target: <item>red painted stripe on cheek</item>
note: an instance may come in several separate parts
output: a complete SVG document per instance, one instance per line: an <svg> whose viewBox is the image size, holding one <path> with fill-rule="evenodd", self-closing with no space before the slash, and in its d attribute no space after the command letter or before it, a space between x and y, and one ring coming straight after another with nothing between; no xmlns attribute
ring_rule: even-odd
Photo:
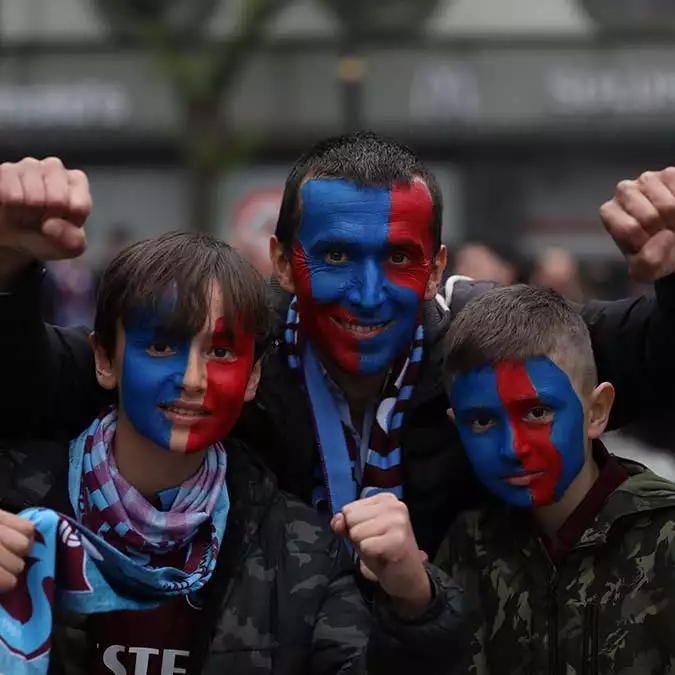
<svg viewBox="0 0 675 675"><path fill-rule="evenodd" d="M202 450L228 435L236 423L244 403L244 398L253 363L255 343L253 335L246 335L238 324L234 331L234 339L230 345L217 344L213 346L232 349L237 355L237 360L232 362L215 360L209 360L206 365L207 375L207 387L204 397L203 405L212 411L212 415L202 421L190 430L186 446L186 453ZM226 333L225 321L222 316L216 321L214 333Z"/></svg>
<svg viewBox="0 0 675 675"><path fill-rule="evenodd" d="M392 283L411 289L420 297L424 294L430 271L433 249L431 230L433 207L428 187L421 179L415 179L410 186L400 184L394 185L391 191L391 206L389 226L389 242L395 249L400 242L410 241L415 246L408 251L409 262L405 264L396 264L388 260L385 263L385 272Z"/></svg>
<svg viewBox="0 0 675 675"><path fill-rule="evenodd" d="M551 503L555 497L555 490L562 472L562 458L551 439L552 424L529 424L522 419L523 412L522 401L536 399L538 395L529 378L524 363L505 362L495 365L498 393L510 420L514 441L514 451L525 471L543 471L541 475L534 479L530 486L533 504L540 505Z"/></svg>

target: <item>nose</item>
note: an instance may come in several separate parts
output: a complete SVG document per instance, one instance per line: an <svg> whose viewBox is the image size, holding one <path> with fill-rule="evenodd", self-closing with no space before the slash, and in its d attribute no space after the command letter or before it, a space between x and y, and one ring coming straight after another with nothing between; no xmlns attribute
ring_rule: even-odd
<svg viewBox="0 0 675 675"><path fill-rule="evenodd" d="M364 262L360 278L350 291L349 298L352 303L366 310L372 310L377 308L382 305L385 299L384 286L384 271L381 265L376 261L371 259Z"/></svg>
<svg viewBox="0 0 675 675"><path fill-rule="evenodd" d="M502 438L501 449L501 457L505 460L513 462L517 462L525 457L529 455L530 449L528 444L520 444L526 446L522 448L520 446L516 452L516 440L513 429L511 424L507 422L504 426L505 431Z"/></svg>
<svg viewBox="0 0 675 675"><path fill-rule="evenodd" d="M183 376L181 387L187 394L196 395L202 394L206 391L207 385L207 378L206 359L196 347L191 347L186 370Z"/></svg>

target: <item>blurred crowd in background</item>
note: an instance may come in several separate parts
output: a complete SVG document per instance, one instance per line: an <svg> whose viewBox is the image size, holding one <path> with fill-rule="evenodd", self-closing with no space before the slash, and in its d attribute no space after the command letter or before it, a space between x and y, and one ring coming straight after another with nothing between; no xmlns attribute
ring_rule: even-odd
<svg viewBox="0 0 675 675"><path fill-rule="evenodd" d="M0 0L0 144L4 158L57 155L70 167L88 172L95 202L86 257L49 265L44 315L58 325L91 324L99 274L119 250L135 240L169 230L197 228L213 231L244 251L263 272L268 274L267 242L274 229L286 172L296 156L318 138L356 128L369 128L407 142L425 158L438 177L445 198L444 239L451 252L447 273L511 283L521 281L552 288L576 303L590 297L611 299L645 292L633 284L597 217L598 206L612 195L616 181L675 164L675 52L671 38L675 25L675 4L658 0L284 0ZM652 420L609 441L613 451L641 459L663 474L675 479L675 466L659 452L675 445L675 432L667 420Z"/></svg>

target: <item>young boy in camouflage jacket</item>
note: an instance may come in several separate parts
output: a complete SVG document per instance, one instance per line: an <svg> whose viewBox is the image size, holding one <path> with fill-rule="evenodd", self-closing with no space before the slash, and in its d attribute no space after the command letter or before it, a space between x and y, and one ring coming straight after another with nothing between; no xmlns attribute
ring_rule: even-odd
<svg viewBox="0 0 675 675"><path fill-rule="evenodd" d="M468 304L453 324L446 355L445 378L458 430L477 476L496 499L479 511L465 513L455 522L438 562L463 588L473 636L468 660L458 669L448 664L447 671L497 675L516 675L552 673L645 675L675 673L673 566L675 525L675 486L635 463L611 456L600 441L614 399L611 383L598 384L587 327L563 299L550 292L522 286L494 290Z"/></svg>

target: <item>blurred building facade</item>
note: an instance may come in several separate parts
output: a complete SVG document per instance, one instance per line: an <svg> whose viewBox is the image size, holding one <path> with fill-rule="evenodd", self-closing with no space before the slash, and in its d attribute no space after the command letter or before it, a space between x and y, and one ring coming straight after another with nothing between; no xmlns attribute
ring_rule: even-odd
<svg viewBox="0 0 675 675"><path fill-rule="evenodd" d="M357 50L364 68L355 99L338 76L338 62L344 46L339 22L328 0L292 0L272 27L273 43L248 63L222 122L236 133L253 133L260 140L253 162L223 176L218 203L219 234L265 261L266 237L274 223L283 180L292 159L315 139L356 125L395 135L415 147L438 172L446 198L445 238L450 245L473 238L524 257L536 256L550 246L562 244L580 261L606 277L617 255L597 220L597 207L611 195L616 180L673 163L675 104L675 51L666 34L652 31L674 24L669 2L643 0L438 0L419 35L362 36ZM109 229L122 221L140 236L189 226L184 181L176 150L182 122L170 89L148 56L111 39L109 27L89 0L0 0L0 148L4 157L57 154L89 171L97 211L91 229L91 257L103 262ZM243 0L224 0L204 31L212 40L228 37Z"/></svg>

